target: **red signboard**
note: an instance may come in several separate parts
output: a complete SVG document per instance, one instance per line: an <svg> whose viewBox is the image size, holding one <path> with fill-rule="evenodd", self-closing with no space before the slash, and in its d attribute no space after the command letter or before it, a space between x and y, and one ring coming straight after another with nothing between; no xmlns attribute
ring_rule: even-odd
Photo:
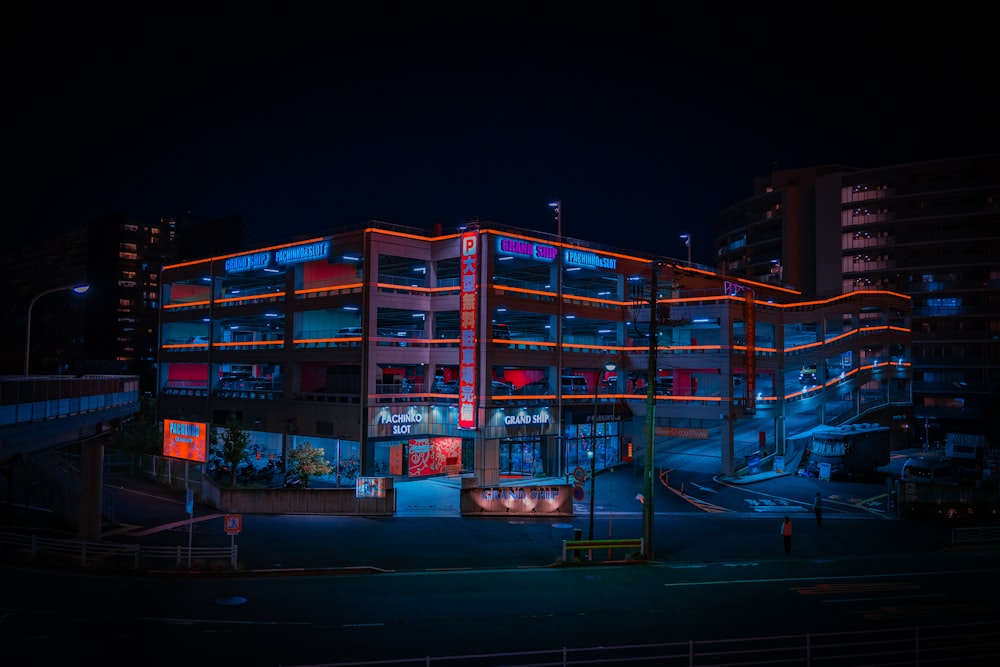
<svg viewBox="0 0 1000 667"><path fill-rule="evenodd" d="M167 457L177 458L204 463L207 459L207 424L172 420L164 420L163 455Z"/></svg>
<svg viewBox="0 0 1000 667"><path fill-rule="evenodd" d="M746 340L747 346L745 358L746 362L746 410L748 414L756 414L756 380L755 321L755 304L753 291L748 289L745 296L745 306Z"/></svg>
<svg viewBox="0 0 1000 667"><path fill-rule="evenodd" d="M478 232L466 232L461 236L460 311L460 342L458 410L458 428L463 429L476 429L476 393L477 377L478 307L477 301L478 285L478 260L479 238Z"/></svg>
<svg viewBox="0 0 1000 667"><path fill-rule="evenodd" d="M461 438L449 437L440 437L425 439L413 439L408 442L408 477L420 477L439 474L447 471L448 464L461 467Z"/></svg>

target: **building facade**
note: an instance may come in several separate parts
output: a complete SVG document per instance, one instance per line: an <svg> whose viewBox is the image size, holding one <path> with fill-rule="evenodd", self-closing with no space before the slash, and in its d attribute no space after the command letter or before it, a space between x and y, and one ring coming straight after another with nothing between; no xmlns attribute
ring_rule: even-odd
<svg viewBox="0 0 1000 667"><path fill-rule="evenodd" d="M789 286L823 297L863 290L888 290L912 297L913 413L909 423L923 441L934 442L953 432L971 432L996 437L1000 407L1000 248L1000 155L983 155L865 169L836 166L776 172L756 183L755 196L728 209L716 221L717 265L736 277Z"/></svg>
<svg viewBox="0 0 1000 667"><path fill-rule="evenodd" d="M173 264L163 268L157 391L159 418L209 423L220 429L234 414L252 434L251 464L261 465L307 443L322 448L334 467L329 484L353 486L358 475L415 478L443 474L470 474L482 486L510 477L568 477L645 457L647 451L697 449L716 471L736 475L752 451L780 449L789 433L910 405L910 299L888 290L870 290L814 300L786 287L704 271L674 260L492 223L476 223L445 233L375 222L320 237Z"/></svg>
<svg viewBox="0 0 1000 667"><path fill-rule="evenodd" d="M243 220L238 215L206 222L188 214L161 218L154 221L140 221L121 214L110 214L94 219L80 229L44 238L37 243L7 251L0 265L0 279L7 288L0 299L0 310L10 325L0 333L5 342L0 360L0 372L17 373L24 369L28 310L33 298L46 293L33 304L29 369L32 374L138 374L143 393L151 396L155 392L159 317L160 275L163 265L185 259L188 246L203 251L217 243L228 249L243 247ZM47 293L54 288L85 283L91 286L83 296L74 294L68 289Z"/></svg>

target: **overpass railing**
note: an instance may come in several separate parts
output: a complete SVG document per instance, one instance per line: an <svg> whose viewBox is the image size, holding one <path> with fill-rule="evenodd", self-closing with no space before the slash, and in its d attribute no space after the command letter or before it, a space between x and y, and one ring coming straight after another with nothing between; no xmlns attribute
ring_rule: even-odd
<svg viewBox="0 0 1000 667"><path fill-rule="evenodd" d="M103 410L130 404L137 404L139 400L139 379L135 376L91 375L82 377L60 376L0 376L0 427L15 426Z"/></svg>

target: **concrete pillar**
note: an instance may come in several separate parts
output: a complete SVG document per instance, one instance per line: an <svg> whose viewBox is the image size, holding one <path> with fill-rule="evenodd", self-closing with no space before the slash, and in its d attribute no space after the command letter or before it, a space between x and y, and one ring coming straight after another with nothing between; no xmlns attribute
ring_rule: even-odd
<svg viewBox="0 0 1000 667"><path fill-rule="evenodd" d="M80 470L80 487L79 530L80 538L87 541L99 541L101 537L103 519L102 515L103 493L103 465L104 447L99 438L82 443L81 447Z"/></svg>

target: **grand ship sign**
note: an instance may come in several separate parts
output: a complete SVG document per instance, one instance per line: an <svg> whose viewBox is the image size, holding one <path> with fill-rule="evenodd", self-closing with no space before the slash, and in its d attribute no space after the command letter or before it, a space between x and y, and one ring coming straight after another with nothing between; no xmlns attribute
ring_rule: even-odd
<svg viewBox="0 0 1000 667"><path fill-rule="evenodd" d="M461 488L460 508L462 515L477 516L505 515L528 516L550 515L559 516L573 516L572 486L568 484L554 484L556 485L496 486Z"/></svg>
<svg viewBox="0 0 1000 667"><path fill-rule="evenodd" d="M536 411L521 410L511 414L505 412L499 413L496 421L502 423L506 437L515 437L533 435L542 435L550 432L552 423L548 409L544 408Z"/></svg>

